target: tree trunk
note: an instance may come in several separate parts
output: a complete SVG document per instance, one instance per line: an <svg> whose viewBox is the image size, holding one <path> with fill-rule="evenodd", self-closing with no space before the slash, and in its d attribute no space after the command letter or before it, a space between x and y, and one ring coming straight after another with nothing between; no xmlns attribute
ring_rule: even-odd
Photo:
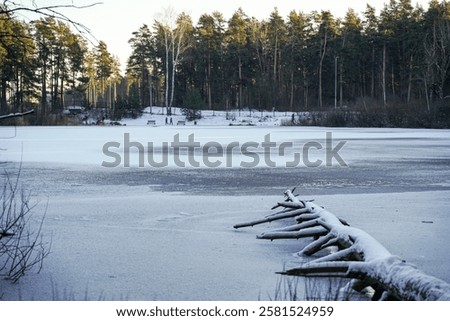
<svg viewBox="0 0 450 321"><path fill-rule="evenodd" d="M64 91L65 75L63 70L62 73L61 77L60 92L60 100L61 108L64 108L65 103L64 98Z"/></svg>
<svg viewBox="0 0 450 321"><path fill-rule="evenodd" d="M430 102L428 88L428 83L426 77L424 77L424 91L426 100L427 108L428 113L430 113Z"/></svg>
<svg viewBox="0 0 450 321"><path fill-rule="evenodd" d="M41 87L41 112L43 116L46 116L47 110L47 69L46 64L44 61L42 68L42 77L41 82L42 80Z"/></svg>
<svg viewBox="0 0 450 321"><path fill-rule="evenodd" d="M383 100L383 104L385 107L387 103L386 84L386 45L384 42L383 46L382 63L382 92Z"/></svg>
<svg viewBox="0 0 450 321"><path fill-rule="evenodd" d="M1 82L1 86L0 109L0 113L3 114L7 112L7 101L6 96L7 82L6 78L2 78Z"/></svg>
<svg viewBox="0 0 450 321"><path fill-rule="evenodd" d="M294 69L292 65L291 66L291 73L290 77L291 82L290 95L290 110L293 111L294 99Z"/></svg>
<svg viewBox="0 0 450 321"><path fill-rule="evenodd" d="M339 104L340 108L343 108L343 73L343 66L344 62L343 61L344 59L342 58L340 62L340 67L339 84L339 89L340 87L339 94Z"/></svg>
<svg viewBox="0 0 450 321"><path fill-rule="evenodd" d="M208 103L208 107L211 111L212 107L212 94L211 75L211 62L210 53L208 53L208 58L207 75L207 91Z"/></svg>
<svg viewBox="0 0 450 321"><path fill-rule="evenodd" d="M275 39L274 57L273 68L273 75L272 94L272 104L275 108L277 104L277 98L279 94L277 91L277 86L278 76L277 78L278 70L277 66L278 62L278 34L276 34Z"/></svg>
<svg viewBox="0 0 450 321"><path fill-rule="evenodd" d="M172 43L172 62L171 81L171 87L170 92L171 90L169 104L170 109L173 105L174 94L175 84L175 78L176 68L178 61L178 52L179 48L176 48L175 45L175 38Z"/></svg>
<svg viewBox="0 0 450 321"><path fill-rule="evenodd" d="M408 81L407 98L407 103L409 104L411 101L412 86L413 74L413 55L410 56L409 70Z"/></svg>
<svg viewBox="0 0 450 321"><path fill-rule="evenodd" d="M165 100L166 114L170 113L169 112L169 53L170 49L168 39L168 31L164 30L165 50L165 56L166 60L165 65Z"/></svg>
<svg viewBox="0 0 450 321"><path fill-rule="evenodd" d="M306 68L303 68L303 85L304 103L304 107L306 111L309 107L309 84L308 84Z"/></svg>
<svg viewBox="0 0 450 321"><path fill-rule="evenodd" d="M149 99L150 113L152 113L153 99L153 89L152 73L153 72L149 71Z"/></svg>
<svg viewBox="0 0 450 321"><path fill-rule="evenodd" d="M375 96L375 65L376 67L375 60L375 46L372 46L372 65L371 82L371 97L374 98Z"/></svg>
<svg viewBox="0 0 450 321"><path fill-rule="evenodd" d="M392 97L395 97L396 95L395 80L395 76L394 65L392 62L391 73L391 81L392 93Z"/></svg>
<svg viewBox="0 0 450 321"><path fill-rule="evenodd" d="M318 95L319 107L322 108L323 106L323 93L322 95L323 89L323 62L325 57L327 46L327 32L325 32L325 36L321 48L320 58L319 65L319 82Z"/></svg>
<svg viewBox="0 0 450 321"><path fill-rule="evenodd" d="M242 105L242 97L243 93L242 84L242 69L241 56L239 52L238 59L238 66L239 84L239 95L237 101L237 107L239 110L239 117Z"/></svg>
<svg viewBox="0 0 450 321"><path fill-rule="evenodd" d="M334 99L334 108L336 109L338 105L338 68L338 57L336 56L334 60L334 66L335 64L334 73L334 94L335 94Z"/></svg>

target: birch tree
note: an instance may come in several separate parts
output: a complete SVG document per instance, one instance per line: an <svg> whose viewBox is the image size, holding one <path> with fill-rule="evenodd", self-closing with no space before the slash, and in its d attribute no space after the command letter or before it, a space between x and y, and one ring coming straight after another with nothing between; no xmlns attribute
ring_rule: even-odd
<svg viewBox="0 0 450 321"><path fill-rule="evenodd" d="M155 22L155 24L157 31L157 35L161 38L160 42L163 46L164 51L165 73L165 105L167 109L167 114L171 115L171 108L174 101L175 89L175 79L177 71L177 67L183 58L183 55L190 46L189 38L188 34L193 32L193 28L190 16L185 13L182 13L177 17L173 8L167 8Z"/></svg>

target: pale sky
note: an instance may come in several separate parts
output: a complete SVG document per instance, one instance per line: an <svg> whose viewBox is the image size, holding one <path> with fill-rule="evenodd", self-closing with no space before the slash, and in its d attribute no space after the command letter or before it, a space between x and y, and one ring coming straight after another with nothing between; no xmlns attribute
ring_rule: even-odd
<svg viewBox="0 0 450 321"><path fill-rule="evenodd" d="M292 9L309 13L316 10L330 10L335 17L344 17L348 8L352 8L358 13L364 12L367 3L379 10L388 0L299 0L295 1L281 0L239 0L211 1L205 0L201 1L193 0L184 1L179 0L61 0L35 0L38 5L70 4L83 5L99 2L103 3L89 9L64 11L69 17L83 24L89 28L96 39L105 41L111 54L119 57L122 69L125 69L126 61L131 51L128 44L133 32L138 30L144 23L152 27L157 14L169 7L174 8L177 14L185 11L191 15L195 26L201 14L219 11L224 15L225 20L229 19L240 6L248 16L255 17L260 20L269 18L271 12L276 6L281 16L286 17ZM429 0L412 0L413 4L417 3L427 9ZM22 0L23 4L29 1Z"/></svg>

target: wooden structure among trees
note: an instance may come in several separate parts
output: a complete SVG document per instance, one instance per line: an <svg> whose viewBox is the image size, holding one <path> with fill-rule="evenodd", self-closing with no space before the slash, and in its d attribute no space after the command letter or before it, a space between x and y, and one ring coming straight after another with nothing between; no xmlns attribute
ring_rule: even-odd
<svg viewBox="0 0 450 321"><path fill-rule="evenodd" d="M315 239L300 251L299 255L310 256L322 250L327 249L327 254L297 267L280 273L284 275L321 277L339 277L351 279L346 287L360 292L369 287L373 288L371 300L415 300L419 301L428 300L450 300L450 284L431 276L427 275L398 257L393 255L375 239L367 233L357 228L349 226L347 222L321 207L310 201L302 201L288 189L285 193L285 201L279 203L271 209L284 208L280 211L256 221L235 225L236 229L270 222L283 219L294 218L297 224L274 230L268 231L256 237L260 239L295 239L311 237Z"/></svg>

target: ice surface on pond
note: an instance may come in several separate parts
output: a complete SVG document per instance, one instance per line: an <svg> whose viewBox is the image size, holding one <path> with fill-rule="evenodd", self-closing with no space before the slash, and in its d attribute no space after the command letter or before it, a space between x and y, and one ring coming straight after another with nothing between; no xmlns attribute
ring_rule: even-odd
<svg viewBox="0 0 450 321"><path fill-rule="evenodd" d="M450 152L450 130L391 129L339 129L303 127L249 127L179 126L159 127L137 126L109 127L20 127L15 134L12 128L0 128L0 137L14 136L13 138L2 140L2 160L71 165L80 166L87 165L98 167L105 163L111 163L115 160L111 153L119 155L121 160L115 167L126 167L125 159L129 160L129 167L155 167L148 163L149 142L154 153L153 159L160 163L162 150L166 143L170 149L177 140L182 144L187 144L191 138L200 147L195 148L194 161L200 163L198 167L208 167L203 160L204 146L213 143L208 155L210 162L220 161L221 167L234 168L242 167L242 163L249 164L257 157L260 161L252 167L273 167L272 162L278 167L286 167L287 163L294 162L294 153L300 154L301 160L298 166L309 166L305 160L305 145L308 150L308 159L310 163L320 162L320 166L326 166L327 147L334 149L347 165L363 162L396 161L412 160L417 161L448 161ZM186 167L194 167L188 158L188 148L180 148L180 158ZM167 167L178 167L172 152L168 159ZM224 146L222 153L216 157L214 146ZM331 165L343 167L336 160L331 153ZM266 139L270 139L273 147L263 146ZM270 157L266 158L267 151L270 151ZM327 137L331 137L332 141L327 142ZM140 156L145 160L141 165ZM142 145L142 150L135 145ZM249 143L255 146L244 146Z"/></svg>
<svg viewBox="0 0 450 321"><path fill-rule="evenodd" d="M35 211L42 212L48 203L44 235L52 237L52 254L47 258L41 275L30 274L16 285L1 283L0 290L4 299L75 299L186 300L255 300L273 297L278 279L274 272L283 270L284 266L295 266L299 259L292 255L303 247L302 241L279 241L271 243L256 239L255 235L272 226L234 231L232 227L235 223L262 218L282 196L284 189L299 185L298 192L345 219L352 225L369 233L390 251L430 274L450 282L449 265L450 217L448 211L450 196L450 130L386 129L355 129L294 127L174 126L135 126L131 124L121 127L36 127L0 128L1 161L6 170L14 172L22 160L22 182L31 192L33 200L40 201ZM232 168L177 168L173 163L166 168L138 167L136 163L130 168L105 168L100 165L106 158L102 151L104 144L111 141L123 142L125 132L135 141L156 143L171 142L176 134L186 140L191 133L202 144L212 141L225 145L232 143L261 142L268 133L276 143L291 142L298 147L310 141L324 142L327 132L331 132L336 143L341 140L348 141L340 152L348 167L339 166L310 168L303 165L292 169L267 167L263 164L251 169L239 169L239 162L248 160L245 155L235 155ZM272 159L282 162L284 158L278 155ZM319 150L312 157L322 157Z"/></svg>

